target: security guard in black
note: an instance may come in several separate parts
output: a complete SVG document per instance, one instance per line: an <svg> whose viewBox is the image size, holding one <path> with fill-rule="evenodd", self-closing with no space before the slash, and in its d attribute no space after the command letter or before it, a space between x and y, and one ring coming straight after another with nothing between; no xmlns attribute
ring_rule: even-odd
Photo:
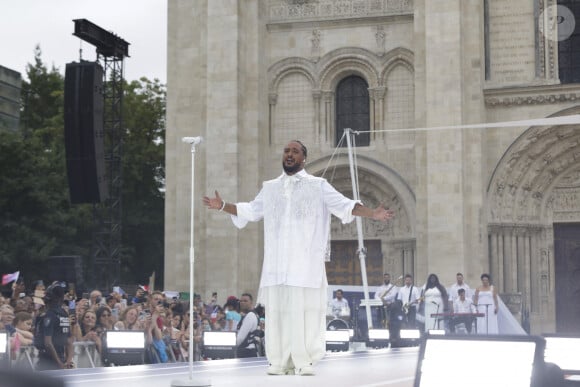
<svg viewBox="0 0 580 387"><path fill-rule="evenodd" d="M43 345L39 352L39 369L53 369L74 368L74 363L72 362L73 350L70 321L68 313L62 307L64 291L58 288L52 289L47 289L49 308L45 315L41 317L42 321L39 322L40 340ZM49 290L53 293L49 297Z"/></svg>

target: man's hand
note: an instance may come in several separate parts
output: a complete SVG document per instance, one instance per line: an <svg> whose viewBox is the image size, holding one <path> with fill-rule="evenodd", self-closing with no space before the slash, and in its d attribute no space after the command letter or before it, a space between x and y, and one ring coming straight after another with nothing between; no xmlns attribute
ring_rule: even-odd
<svg viewBox="0 0 580 387"><path fill-rule="evenodd" d="M215 192L215 196L214 198L210 198L206 196L203 197L203 203L210 209L214 209L219 210L222 208L223 202L222 198L220 196L217 190Z"/></svg>
<svg viewBox="0 0 580 387"><path fill-rule="evenodd" d="M386 210L382 204L373 210L372 219L385 222L386 221L394 217L394 211L393 211L389 209L388 208Z"/></svg>

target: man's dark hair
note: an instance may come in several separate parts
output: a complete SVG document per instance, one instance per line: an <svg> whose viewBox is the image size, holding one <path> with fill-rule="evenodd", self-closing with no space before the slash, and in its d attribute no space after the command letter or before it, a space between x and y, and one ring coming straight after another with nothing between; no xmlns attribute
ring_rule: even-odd
<svg viewBox="0 0 580 387"><path fill-rule="evenodd" d="M300 144L305 158L307 157L307 149L305 145L299 140L293 140L291 141L296 142Z"/></svg>
<svg viewBox="0 0 580 387"><path fill-rule="evenodd" d="M464 292L466 291L462 288L459 288L461 289L458 289L458 294L466 293Z"/></svg>
<svg viewBox="0 0 580 387"><path fill-rule="evenodd" d="M406 273L405 278L411 278L412 280L413 276L411 274L407 274Z"/></svg>
<svg viewBox="0 0 580 387"><path fill-rule="evenodd" d="M258 316L258 317L262 318L265 317L265 309L263 305L259 304L255 307L254 311Z"/></svg>
<svg viewBox="0 0 580 387"><path fill-rule="evenodd" d="M253 302L253 298L251 294L247 293L243 293L241 296L241 297L245 296L249 298L251 302L252 300Z"/></svg>
<svg viewBox="0 0 580 387"><path fill-rule="evenodd" d="M460 272L459 272L455 275L457 276L461 275L462 276L464 275Z"/></svg>

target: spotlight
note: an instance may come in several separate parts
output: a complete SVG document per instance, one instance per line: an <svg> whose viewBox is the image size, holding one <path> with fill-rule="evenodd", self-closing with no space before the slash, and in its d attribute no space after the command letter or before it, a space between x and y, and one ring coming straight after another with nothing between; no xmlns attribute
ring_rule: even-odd
<svg viewBox="0 0 580 387"><path fill-rule="evenodd" d="M576 377L570 377L570 375L580 375L580 358L578 355L578 348L580 348L580 335L542 334L546 341L546 347L544 356L545 362L556 364L561 369L568 379L579 379Z"/></svg>
<svg viewBox="0 0 580 387"><path fill-rule="evenodd" d="M368 340L367 345L372 348L386 348L389 346L390 338L390 333L388 329L369 329L368 334Z"/></svg>
<svg viewBox="0 0 580 387"><path fill-rule="evenodd" d="M342 351L348 351L349 349L350 334L349 330L328 330L325 332L326 350L329 351L335 352Z"/></svg>
<svg viewBox="0 0 580 387"><path fill-rule="evenodd" d="M544 368L543 358L545 343L543 338L535 336L504 336L500 335L488 336L455 336L427 335L421 344L418 363L415 378L414 387L428 387L432 386L461 387L467 385L476 387L495 386L525 387L536 386L541 379ZM450 362L449 354L456 354ZM484 365L486 371L482 373L482 365Z"/></svg>
<svg viewBox="0 0 580 387"><path fill-rule="evenodd" d="M203 332L202 341L202 355L204 358L219 359L227 359L236 357L236 332L214 332L209 331Z"/></svg>
<svg viewBox="0 0 580 387"><path fill-rule="evenodd" d="M104 360L105 364L110 365L133 365L144 364L145 344L145 333L141 331L121 330L119 331L106 331L105 335L106 343L106 350Z"/></svg>

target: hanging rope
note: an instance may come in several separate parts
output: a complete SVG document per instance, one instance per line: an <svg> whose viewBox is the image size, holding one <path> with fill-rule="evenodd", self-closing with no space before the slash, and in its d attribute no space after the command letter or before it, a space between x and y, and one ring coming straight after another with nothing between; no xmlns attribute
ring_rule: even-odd
<svg viewBox="0 0 580 387"><path fill-rule="evenodd" d="M328 162L326 166L321 175L321 177L325 177L327 171L334 159L337 154L338 151L342 146L344 144L346 133L344 130L343 133ZM336 170L336 164L333 164L333 168L331 177L326 179L330 182L334 181L334 177Z"/></svg>

